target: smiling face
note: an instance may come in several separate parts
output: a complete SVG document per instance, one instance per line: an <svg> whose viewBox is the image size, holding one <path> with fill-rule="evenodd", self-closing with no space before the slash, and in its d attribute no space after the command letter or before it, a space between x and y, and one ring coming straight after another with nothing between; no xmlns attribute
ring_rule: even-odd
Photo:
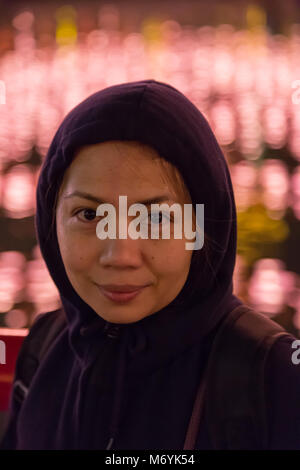
<svg viewBox="0 0 300 470"><path fill-rule="evenodd" d="M148 239L118 238L118 212L120 195L127 195L127 208L132 204L162 198L158 203L171 205L176 202L182 205L191 202L189 194L178 172L151 148L134 142L111 141L81 148L65 173L58 197L56 209L56 222L57 236L61 255L69 279L76 292L95 312L105 320L114 323L128 323L135 322L156 312L169 304L179 294L188 276L193 250L187 250L184 244L188 241L183 234L182 239L175 239L172 235L173 222L170 223L170 239L151 239L150 234ZM98 239L95 228L102 217L95 215L100 202L111 203L116 209L116 226L117 238ZM102 288L108 284L143 286L135 295L117 294ZM133 219L137 216L128 216L128 225ZM150 226L151 221L149 204L148 209ZM170 178L170 169L175 177ZM87 194L79 196L78 192ZM70 195L76 191L77 195Z"/></svg>

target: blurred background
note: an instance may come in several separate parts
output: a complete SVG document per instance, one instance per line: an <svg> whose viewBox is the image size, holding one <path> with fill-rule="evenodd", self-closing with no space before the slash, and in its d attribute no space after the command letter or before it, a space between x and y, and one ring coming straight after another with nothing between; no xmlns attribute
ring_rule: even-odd
<svg viewBox="0 0 300 470"><path fill-rule="evenodd" d="M6 2L0 0L0 313L0 327L29 328L37 314L58 308L59 296L39 252L34 230L35 190L40 167L55 132L66 113L91 93L113 84L150 78L167 82L186 94L208 119L225 154L232 177L238 213L238 253L234 279L235 294L247 303L282 324L287 330L300 337L300 178L300 2L296 0L274 1L182 1L115 1L110 3L99 1L64 2L54 1L20 1Z"/></svg>

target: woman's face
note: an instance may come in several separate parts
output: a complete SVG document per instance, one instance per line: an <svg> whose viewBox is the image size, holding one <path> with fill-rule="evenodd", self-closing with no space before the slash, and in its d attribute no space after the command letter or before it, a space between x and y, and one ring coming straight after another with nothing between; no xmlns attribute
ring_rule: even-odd
<svg viewBox="0 0 300 470"><path fill-rule="evenodd" d="M135 322L156 312L169 304L179 293L184 285L188 275L191 261L192 251L186 249L184 236L180 240L172 237L172 221L169 239L163 239L160 232L159 239L134 239L128 236L124 239L118 238L119 222L119 195L127 196L127 207L134 203L152 200L163 197L159 204L165 203L169 206L176 202L182 204L192 202L185 187L175 183L169 178L165 168L160 164L161 160L158 154L152 149L134 142L111 141L84 147L80 150L66 172L61 186L56 209L56 223L59 246L63 262L71 284L80 297L100 316L107 321L114 323L128 323ZM96 233L96 225L104 217L96 216L96 210L100 203L110 203L116 208L116 238L99 239ZM120 295L112 293L118 287L102 287L108 285L130 285L142 287L134 297L125 299L126 294ZM149 228L151 223L150 210L151 206L147 205ZM139 214L135 216L128 216L128 224ZM160 221L154 218L156 222L161 225ZM164 160L165 165L171 165Z"/></svg>

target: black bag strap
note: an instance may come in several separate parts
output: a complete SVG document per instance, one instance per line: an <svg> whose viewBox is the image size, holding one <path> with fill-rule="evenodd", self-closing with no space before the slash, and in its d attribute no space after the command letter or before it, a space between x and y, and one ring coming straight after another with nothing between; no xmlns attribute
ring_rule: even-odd
<svg viewBox="0 0 300 470"><path fill-rule="evenodd" d="M199 386L185 442L184 449L194 449L200 422L205 411L211 440L215 449L266 449L268 444L268 435L264 387L264 369L267 355L275 341L283 335L290 335L280 325L245 304L237 307L227 316L218 329L214 340L204 375Z"/></svg>
<svg viewBox="0 0 300 470"><path fill-rule="evenodd" d="M25 398L28 392L30 384L37 369L50 346L60 332L66 324L66 320L63 309L61 308L38 316L31 328L29 333L22 343L16 366L15 377L13 384L12 394L14 399L21 404Z"/></svg>

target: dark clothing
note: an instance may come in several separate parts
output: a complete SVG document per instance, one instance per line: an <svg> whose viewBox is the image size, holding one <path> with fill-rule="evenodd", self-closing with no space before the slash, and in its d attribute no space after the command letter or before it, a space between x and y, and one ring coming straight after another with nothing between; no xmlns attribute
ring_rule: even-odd
<svg viewBox="0 0 300 470"><path fill-rule="evenodd" d="M143 355L143 345L134 344L126 358L122 357L121 338L126 331L116 330L99 333L99 356L82 368L74 359L74 355L68 347L67 331L62 332L40 371L33 388L25 402L19 417L15 416L2 444L2 449L105 449L110 438L109 427L113 411L115 419L119 419L119 424L112 449L183 449L188 424L191 414L196 392L207 358L214 332L207 336L205 341L196 344L174 358L159 365L154 369L135 370L135 360ZM299 365L294 365L291 360L293 336L287 336L278 340L271 351L267 362L265 379L267 412L270 437L268 449L300 449L300 407L299 402L300 380ZM199 429L195 449L213 449L204 412L204 418ZM122 379L115 374L118 370L117 361L122 361L126 368ZM68 427L61 426L61 413L64 408L69 418ZM81 403L76 403L76 392L79 386L85 389ZM78 377L76 381L69 383L68 371ZM80 422L80 428L75 428L76 422ZM32 328L31 335L36 329L36 323ZM14 404L16 413L19 405ZM119 374L123 367L119 364Z"/></svg>
<svg viewBox="0 0 300 470"><path fill-rule="evenodd" d="M191 102L171 86L150 80L111 87L94 94L81 103L68 114L55 135L40 173L37 191L36 229L41 251L51 275L59 290L68 325L55 340L34 378L31 388L18 417L4 439L3 447L22 449L105 449L112 442L111 449L182 449L197 390L216 329L221 320L241 302L232 292L232 281L236 252L236 211L230 176L224 156L205 118ZM205 231L208 241L200 252L194 252L188 278L182 290L172 302L161 310L137 322L126 324L109 324L78 296L69 281L60 255L55 228L51 224L55 198L64 174L79 147L108 140L135 140L149 145L179 169L190 192L193 204L205 204ZM295 426L299 412L300 373L291 360L292 350L290 344L295 338L291 337L278 340L270 354L266 372L266 400L272 434L269 448L300 448L300 435ZM201 426L196 448L207 449L211 447L205 419ZM33 326L30 334L34 335L37 322Z"/></svg>

